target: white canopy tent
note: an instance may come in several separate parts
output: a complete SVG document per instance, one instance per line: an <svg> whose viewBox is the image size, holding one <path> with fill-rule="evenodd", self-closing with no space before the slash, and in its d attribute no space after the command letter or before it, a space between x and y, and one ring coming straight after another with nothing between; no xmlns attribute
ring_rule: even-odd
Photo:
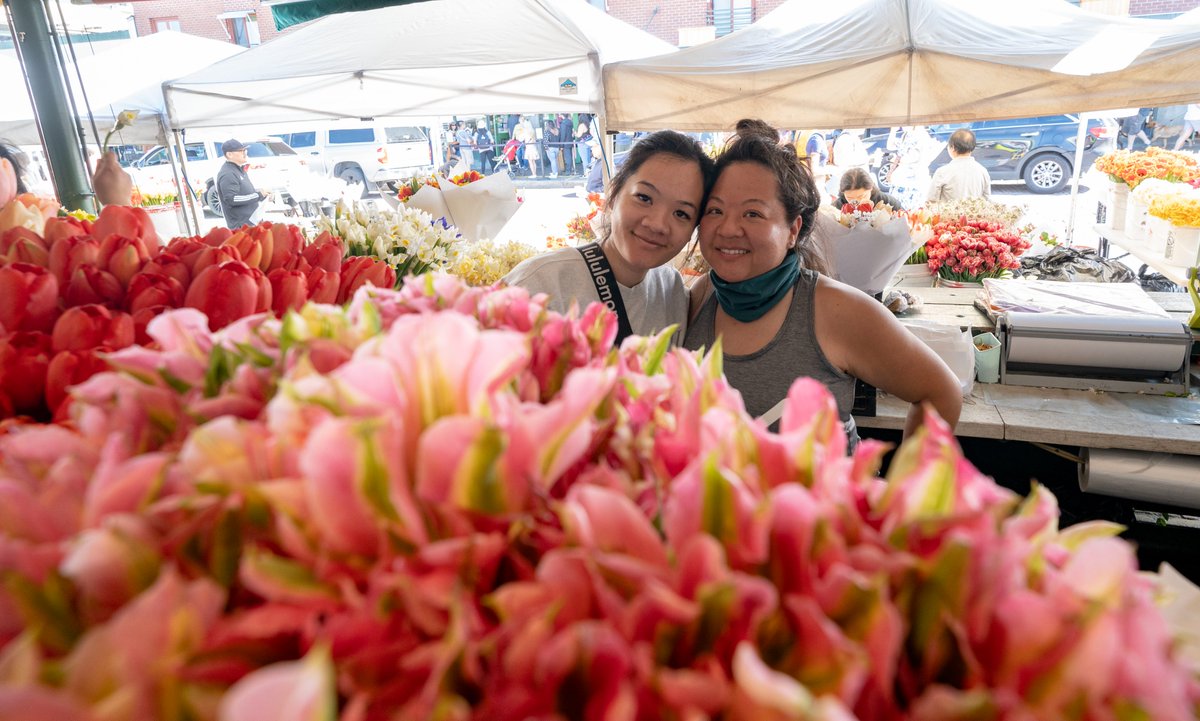
<svg viewBox="0 0 1200 721"><path fill-rule="evenodd" d="M1031 116L1127 107L1181 104L1200 98L1200 25L1193 14L1173 20L1149 20L1101 15L1049 0L845 0L835 3L791 0L749 27L708 43L665 56L621 62L603 69L608 125L611 129L648 130L666 127L693 131L727 129L740 117L760 117L782 127L869 127Z"/></svg>
<svg viewBox="0 0 1200 721"><path fill-rule="evenodd" d="M88 103L102 139L120 112L130 109L139 111L139 119L134 125L124 130L114 142L133 144L165 143L163 82L189 73L235 55L244 49L235 45L171 31L165 31L116 43L94 55L80 57L77 76L74 64L67 67L71 88L81 115L80 120L88 128L87 111L79 80L81 75ZM0 63L0 96L7 99L0 109L0 138L18 145L38 144L39 138L33 112L19 67L14 60L12 72Z"/></svg>
<svg viewBox="0 0 1200 721"><path fill-rule="evenodd" d="M394 117L479 113L562 112L603 113L602 64L674 51L672 46L577 0L441 0L329 16L287 35L164 86L171 128L176 129L341 118Z"/></svg>

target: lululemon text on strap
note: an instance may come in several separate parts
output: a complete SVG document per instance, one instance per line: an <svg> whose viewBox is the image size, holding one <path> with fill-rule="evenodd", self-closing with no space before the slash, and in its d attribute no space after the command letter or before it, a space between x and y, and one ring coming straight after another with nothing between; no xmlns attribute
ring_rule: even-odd
<svg viewBox="0 0 1200 721"><path fill-rule="evenodd" d="M583 258L597 290L600 301L616 314L618 322L618 330L615 345L619 346L624 339L633 334L618 285L610 265L603 251L598 243L594 242L577 248Z"/></svg>

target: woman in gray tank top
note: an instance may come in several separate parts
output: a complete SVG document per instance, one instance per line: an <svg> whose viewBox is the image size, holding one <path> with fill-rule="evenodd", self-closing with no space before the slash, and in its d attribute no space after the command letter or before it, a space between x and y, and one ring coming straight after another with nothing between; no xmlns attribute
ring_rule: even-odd
<svg viewBox="0 0 1200 721"><path fill-rule="evenodd" d="M822 275L809 240L819 199L815 183L791 146L778 144L778 131L760 120L742 120L717 162L717 177L701 219L698 244L712 269L708 277L710 293L702 298L683 345L690 349L709 347L721 337L725 375L741 393L749 413L773 423L793 381L802 375L816 378L830 389L849 432L853 433L852 406L855 377L913 404L904 429L908 436L922 421L922 404L929 403L953 428L961 411L961 390L956 378L941 360L872 297Z"/></svg>

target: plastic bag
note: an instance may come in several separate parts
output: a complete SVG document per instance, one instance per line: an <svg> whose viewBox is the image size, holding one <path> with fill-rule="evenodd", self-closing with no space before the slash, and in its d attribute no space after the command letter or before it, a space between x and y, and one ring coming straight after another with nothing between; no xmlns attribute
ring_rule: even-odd
<svg viewBox="0 0 1200 721"><path fill-rule="evenodd" d="M1115 283L1131 282L1135 280L1134 273L1121 262L1101 257L1092 249L1058 247L1043 255L1021 258L1021 276L1027 278L1071 282L1081 281Z"/></svg>
<svg viewBox="0 0 1200 721"><path fill-rule="evenodd" d="M964 396L970 395L975 379L975 349L970 333L953 326L943 325L927 321L911 320L904 323L907 329L922 341L944 361L959 381Z"/></svg>

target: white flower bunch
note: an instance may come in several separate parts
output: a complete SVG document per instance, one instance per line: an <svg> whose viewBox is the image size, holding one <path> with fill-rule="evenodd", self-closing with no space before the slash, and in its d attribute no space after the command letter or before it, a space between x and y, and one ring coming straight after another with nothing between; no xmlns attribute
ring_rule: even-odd
<svg viewBox="0 0 1200 721"><path fill-rule="evenodd" d="M345 240L350 255L372 256L382 259L394 267L398 277L422 273L429 269L446 267L454 263L458 256L461 237L455 228L419 209L403 206L395 210L373 210L357 202L347 204L339 201L333 219L321 218L316 222L318 231L324 230Z"/></svg>
<svg viewBox="0 0 1200 721"><path fill-rule="evenodd" d="M449 271L474 286L489 286L499 281L521 262L537 253L536 249L515 240L500 245L488 238L462 248L454 261L447 265Z"/></svg>

